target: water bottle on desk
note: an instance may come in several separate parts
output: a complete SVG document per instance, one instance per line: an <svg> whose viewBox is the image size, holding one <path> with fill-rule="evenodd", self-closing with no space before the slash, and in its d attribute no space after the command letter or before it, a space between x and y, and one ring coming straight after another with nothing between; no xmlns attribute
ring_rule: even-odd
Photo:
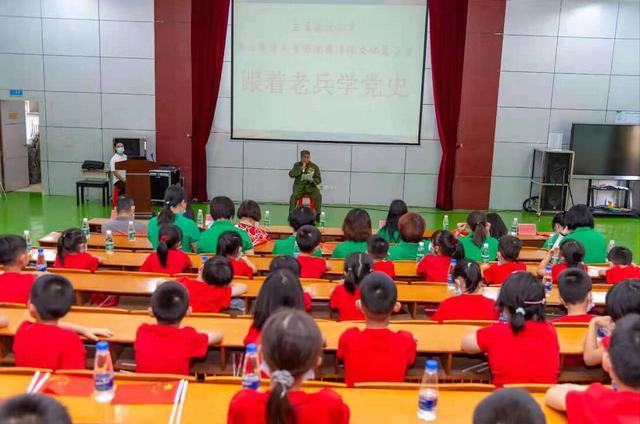
<svg viewBox="0 0 640 424"><path fill-rule="evenodd" d="M104 246L105 244L105 250L107 254L113 254L114 252L114 242L112 232L111 230L107 230L105 237L105 241Z"/></svg>
<svg viewBox="0 0 640 424"><path fill-rule="evenodd" d="M449 230L449 219L448 215L444 215L443 222L442 226L443 230Z"/></svg>
<svg viewBox="0 0 640 424"><path fill-rule="evenodd" d="M425 245L424 246L424 241L420 241L418 244L418 246L416 254L416 262L419 264L426 254Z"/></svg>
<svg viewBox="0 0 640 424"><path fill-rule="evenodd" d="M434 421L437 416L436 412L438 399L438 362L434 360L427 360L420 387L418 409L417 415L420 422L427 422Z"/></svg>
<svg viewBox="0 0 640 424"><path fill-rule="evenodd" d="M203 228L204 224L204 215L202 209L198 209L197 217L196 222L197 220L197 225L199 228Z"/></svg>
<svg viewBox="0 0 640 424"><path fill-rule="evenodd" d="M47 270L47 265L43 248L38 248L37 251L36 270L39 272L46 272Z"/></svg>
<svg viewBox="0 0 640 424"><path fill-rule="evenodd" d="M615 242L612 238L611 240L609 240L607 248L607 253L609 253L615 246Z"/></svg>
<svg viewBox="0 0 640 424"><path fill-rule="evenodd" d="M457 260L453 257L450 262L450 263L447 282L447 289L452 292L455 292L456 295L459 294L459 289L460 288L456 287L455 280L453 275L453 271L457 264Z"/></svg>
<svg viewBox="0 0 640 424"><path fill-rule="evenodd" d="M270 221L270 211L266 209L263 221L265 227L270 227L271 222Z"/></svg>
<svg viewBox="0 0 640 424"><path fill-rule="evenodd" d="M513 218L511 229L511 235L516 236L517 236L518 232L518 218Z"/></svg>
<svg viewBox="0 0 640 424"><path fill-rule="evenodd" d="M111 401L115 395L114 380L114 374L112 362L109 349L109 345L107 341L99 341L96 345L96 351L94 363L94 383L95 389L94 396L97 402L102 403L107 403Z"/></svg>
<svg viewBox="0 0 640 424"><path fill-rule="evenodd" d="M84 217L83 220L81 229L82 231L85 235L87 240L89 240L90 236L90 227L88 222L88 218Z"/></svg>
<svg viewBox="0 0 640 424"><path fill-rule="evenodd" d="M260 362L257 351L257 345L253 343L246 345L246 351L243 363L242 372L242 385L244 389L258 390L260 385Z"/></svg>
<svg viewBox="0 0 640 424"><path fill-rule="evenodd" d="M487 264L488 263L490 258L489 251L489 244L487 243L483 243L483 245L481 249L481 261L483 264Z"/></svg>
<svg viewBox="0 0 640 424"><path fill-rule="evenodd" d="M326 214L324 211L320 213L320 218L319 225L320 223L320 228L325 228L326 226Z"/></svg>
<svg viewBox="0 0 640 424"><path fill-rule="evenodd" d="M300 250L298 245L297 240L294 240L293 250L292 255L295 259L296 258L300 255Z"/></svg>
<svg viewBox="0 0 640 424"><path fill-rule="evenodd" d="M545 274L543 277L543 283L546 297L549 297L552 291L553 286L552 271L552 267L548 265L548 266L545 267Z"/></svg>
<svg viewBox="0 0 640 424"><path fill-rule="evenodd" d="M31 255L31 251L33 247L31 238L29 230L24 230L23 235L24 238L26 242L26 249L29 254L29 256Z"/></svg>
<svg viewBox="0 0 640 424"><path fill-rule="evenodd" d="M128 239L130 241L135 241L136 239L136 232L135 228L134 221L129 221L128 224L128 231L127 229Z"/></svg>

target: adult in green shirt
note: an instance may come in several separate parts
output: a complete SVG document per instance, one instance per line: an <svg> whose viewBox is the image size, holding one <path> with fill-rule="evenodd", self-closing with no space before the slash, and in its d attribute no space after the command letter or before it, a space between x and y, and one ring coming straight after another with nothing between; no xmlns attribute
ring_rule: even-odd
<svg viewBox="0 0 640 424"><path fill-rule="evenodd" d="M294 250L294 246L296 242L296 233L298 229L305 225L313 225L315 221L316 215L312 208L302 206L295 209L289 216L289 223L295 233L284 239L280 239L275 241L273 249L273 255L284 256L293 256ZM322 253L321 249L316 249L311 255L315 257L322 257Z"/></svg>
<svg viewBox="0 0 640 424"><path fill-rule="evenodd" d="M322 196L318 187L321 182L321 173L319 167L310 160L310 152L303 149L300 153L300 161L295 163L289 173L289 177L294 178L292 193L290 198L289 213L291 214L296 207L298 199L305 195L309 195L313 201L316 215L316 220L319 220L319 215L321 212L322 200Z"/></svg>
<svg viewBox="0 0 640 424"><path fill-rule="evenodd" d="M398 243L401 241L398 229L398 222L401 216L407 213L408 209L406 204L403 200L397 199L392 201L389 207L388 212L384 226L378 230L377 234L384 238L388 243Z"/></svg>
<svg viewBox="0 0 640 424"><path fill-rule="evenodd" d="M235 213L235 207L232 200L225 196L216 196L210 202L210 212L213 222L209 228L201 234L198 246L198 253L217 253L218 247L218 240L221 234L228 231L236 232L242 240L242 251L249 254L253 253L253 245L247 232L235 226L231 220Z"/></svg>
<svg viewBox="0 0 640 424"><path fill-rule="evenodd" d="M553 216L551 225L553 232L543 245L543 249L549 250L555 245L557 241L560 236L564 237L565 231L564 212L560 212Z"/></svg>
<svg viewBox="0 0 640 424"><path fill-rule="evenodd" d="M158 248L159 228L161 225L170 224L176 225L182 231L182 250L189 253L197 251L197 243L200 237L200 231L194 221L183 216L187 206L185 198L185 192L180 186L172 185L166 189L164 197L164 206L158 216L154 216L149 222L147 236L154 250Z"/></svg>
<svg viewBox="0 0 640 424"><path fill-rule="evenodd" d="M336 246L332 254L332 258L344 259L352 253L366 253L367 249L367 239L372 235L371 222L371 218L366 210L359 208L355 208L349 211L342 224L342 231L346 240Z"/></svg>
<svg viewBox="0 0 640 424"><path fill-rule="evenodd" d="M484 213L479 211L473 211L468 216L465 228L471 233L464 237L460 237L459 240L463 246L466 259L478 262L482 261L481 249L486 242L489 249L489 261L495 261L497 256L498 248L498 240L490 236L490 226ZM460 227L458 230L462 230Z"/></svg>
<svg viewBox="0 0 640 424"><path fill-rule="evenodd" d="M408 212L401 217L398 222L398 229L400 236L400 242L389 248L388 259L393 261L402 260L416 260L419 243L423 241L426 224L425 220L418 213ZM425 242L425 254L428 253L429 244Z"/></svg>
<svg viewBox="0 0 640 424"><path fill-rule="evenodd" d="M587 264L605 263L607 261L606 240L603 234L594 229L594 218L589 208L586 205L581 204L572 206L565 214L565 222L568 233L564 238L562 244L568 240L575 240L581 243L585 251L583 262Z"/></svg>

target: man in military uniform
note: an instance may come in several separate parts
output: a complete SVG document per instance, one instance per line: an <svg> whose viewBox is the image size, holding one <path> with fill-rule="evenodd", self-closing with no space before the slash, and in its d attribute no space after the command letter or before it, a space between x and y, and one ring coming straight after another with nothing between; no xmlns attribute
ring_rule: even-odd
<svg viewBox="0 0 640 424"><path fill-rule="evenodd" d="M290 197L289 214L295 209L298 199L307 194L313 200L316 213L316 218L318 221L322 203L322 196L318 187L321 182L321 172L317 165L310 161L310 152L306 150L300 151L300 161L295 163L288 176L294 179L291 198Z"/></svg>

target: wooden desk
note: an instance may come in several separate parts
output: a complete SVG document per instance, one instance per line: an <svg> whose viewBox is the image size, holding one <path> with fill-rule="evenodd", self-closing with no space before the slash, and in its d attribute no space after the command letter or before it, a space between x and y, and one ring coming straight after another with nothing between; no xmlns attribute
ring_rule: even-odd
<svg viewBox="0 0 640 424"><path fill-rule="evenodd" d="M133 241L129 241L127 235L119 235L117 234L113 236L115 250L116 249L121 249L137 251L149 251L154 250L146 236L139 236ZM38 242L40 247L50 247L55 248L61 233L54 231L41 238ZM105 242L105 235L98 233L92 233L87 243L89 248L94 249L99 249L104 250Z"/></svg>

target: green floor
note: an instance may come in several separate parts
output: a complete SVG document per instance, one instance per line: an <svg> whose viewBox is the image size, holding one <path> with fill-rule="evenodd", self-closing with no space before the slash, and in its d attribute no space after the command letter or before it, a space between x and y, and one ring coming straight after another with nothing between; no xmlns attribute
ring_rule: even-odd
<svg viewBox="0 0 640 424"><path fill-rule="evenodd" d="M61 196L43 196L39 193L19 193L13 192L8 194L6 199L0 198L0 233L12 233L21 234L23 230L30 229L34 240L51 231L58 230L80 225L83 217L108 217L110 212L109 208L102 207L99 198L94 198L79 207L76 206L75 197ZM604 233L607 239L614 239L616 244L631 247L636 263L640 262L640 219L609 217L596 219L596 229ZM538 217L534 214L516 211L499 212L508 226L514 217L518 217L521 223L536 223L539 231L549 231L551 216ZM352 206L325 205L328 226L340 226L345 215ZM271 213L272 225L286 225L287 204L261 204L263 211L268 209ZM410 208L421 214L427 221L428 228L437 228L441 226L444 212L431 208ZM386 207L364 206L370 213L374 227L377 227L378 221L386 217ZM467 212L448 212L452 226L465 219ZM209 209L206 205L195 205L196 210L201 206L205 212Z"/></svg>

